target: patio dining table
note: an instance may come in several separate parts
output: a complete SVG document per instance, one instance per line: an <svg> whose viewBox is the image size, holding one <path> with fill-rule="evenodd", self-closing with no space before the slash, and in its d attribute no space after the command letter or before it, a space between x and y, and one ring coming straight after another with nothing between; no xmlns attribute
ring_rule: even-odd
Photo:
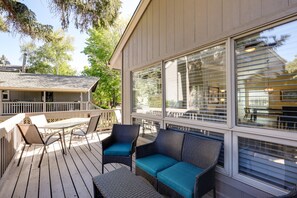
<svg viewBox="0 0 297 198"><path fill-rule="evenodd" d="M55 122L52 122L39 127L39 128L50 129L58 129L62 130L63 141L64 147L65 152L63 153L67 154L66 149L65 132L65 131L67 128L71 128L77 126L88 123L90 119L91 118L69 118L71 119L67 119Z"/></svg>

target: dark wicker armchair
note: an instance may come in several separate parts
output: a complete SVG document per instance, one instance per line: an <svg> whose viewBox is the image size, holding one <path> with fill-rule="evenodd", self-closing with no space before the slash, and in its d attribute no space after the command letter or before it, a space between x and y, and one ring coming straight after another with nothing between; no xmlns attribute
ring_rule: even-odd
<svg viewBox="0 0 297 198"><path fill-rule="evenodd" d="M135 151L138 135L139 137L139 130L140 126L138 125L124 125L114 124L112 130L111 136L110 136L102 141L102 173L104 173L104 164L111 163L121 163L126 165L129 166L131 171L132 171L132 156Z"/></svg>

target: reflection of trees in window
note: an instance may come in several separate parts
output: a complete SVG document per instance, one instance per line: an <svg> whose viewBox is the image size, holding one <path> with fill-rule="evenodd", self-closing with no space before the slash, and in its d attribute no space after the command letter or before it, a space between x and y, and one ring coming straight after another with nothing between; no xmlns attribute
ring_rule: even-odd
<svg viewBox="0 0 297 198"><path fill-rule="evenodd" d="M161 108L162 104L162 100L161 98L162 94L161 71L161 67L159 66L157 67L149 68L141 71L133 72L133 89L134 109L148 108L149 107Z"/></svg>
<svg viewBox="0 0 297 198"><path fill-rule="evenodd" d="M285 67L287 72L290 74L293 74L297 72L297 55L295 55L295 59L292 61L287 63L286 67ZM296 76L292 77L295 79L297 78L297 74L294 75Z"/></svg>

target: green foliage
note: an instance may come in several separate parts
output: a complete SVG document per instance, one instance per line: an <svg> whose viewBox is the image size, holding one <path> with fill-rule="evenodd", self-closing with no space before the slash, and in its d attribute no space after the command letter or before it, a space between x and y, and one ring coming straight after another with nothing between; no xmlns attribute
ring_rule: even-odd
<svg viewBox="0 0 297 198"><path fill-rule="evenodd" d="M297 71L297 56L294 57L296 58L292 61L288 63L287 63L285 67L289 74L290 73L296 73ZM297 75L295 75L294 78L297 78Z"/></svg>
<svg viewBox="0 0 297 198"><path fill-rule="evenodd" d="M87 30L91 27L106 26L113 23L116 18L117 18L119 9L121 4L121 0L99 0L93 1L79 0L50 0L46 2L48 2L50 6L53 13L60 17L61 25L63 29L68 28L70 21L73 21L76 28L82 31ZM39 23L34 12L23 3L16 0L0 0L0 31L11 32L17 32L21 34L31 36L29 37L34 38L43 39L48 41L52 39L50 34L53 30L52 26Z"/></svg>
<svg viewBox="0 0 297 198"><path fill-rule="evenodd" d="M121 102L121 95L120 91L121 87L120 72L110 69L107 64L118 41L126 24L122 21L117 21L113 27L106 28L102 27L95 29L89 29L89 37L86 42L87 46L83 52L88 56L88 60L90 63L90 67L85 67L83 73L85 75L90 76L94 76L99 77L99 83L95 92L93 96L95 102L98 106L105 107L114 107Z"/></svg>
<svg viewBox="0 0 297 198"><path fill-rule="evenodd" d="M72 58L71 53L74 49L72 45L73 38L66 36L63 31L58 31L51 34L52 40L49 42L47 42L37 48L36 44L33 42L27 43L21 46L21 51L27 54L28 59L27 63L28 67L28 72L33 73L47 74L62 75L73 75L77 72L72 69L68 63Z"/></svg>
<svg viewBox="0 0 297 198"><path fill-rule="evenodd" d="M10 63L7 58L3 55L0 57L0 66L3 66L10 65Z"/></svg>

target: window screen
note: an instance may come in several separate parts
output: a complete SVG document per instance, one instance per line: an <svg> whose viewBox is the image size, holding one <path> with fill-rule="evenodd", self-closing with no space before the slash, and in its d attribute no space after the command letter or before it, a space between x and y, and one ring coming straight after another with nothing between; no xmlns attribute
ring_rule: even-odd
<svg viewBox="0 0 297 198"><path fill-rule="evenodd" d="M166 113L168 117L176 117L180 118L216 122L226 122L226 77L225 54L225 45L220 45L218 46L194 53L190 55L166 62L165 66L166 84Z"/></svg>
<svg viewBox="0 0 297 198"><path fill-rule="evenodd" d="M235 48L237 76L237 121L238 125L250 126L264 128L277 128L283 130L291 130L296 131L297 125L297 54L296 50L297 40L297 21L289 23L266 30L238 40L237 39Z"/></svg>
<svg viewBox="0 0 297 198"><path fill-rule="evenodd" d="M286 189L290 189L296 185L297 181L297 147L290 146L252 139L239 137L238 140L239 164L238 162L239 169L239 173L243 174L282 188Z"/></svg>

